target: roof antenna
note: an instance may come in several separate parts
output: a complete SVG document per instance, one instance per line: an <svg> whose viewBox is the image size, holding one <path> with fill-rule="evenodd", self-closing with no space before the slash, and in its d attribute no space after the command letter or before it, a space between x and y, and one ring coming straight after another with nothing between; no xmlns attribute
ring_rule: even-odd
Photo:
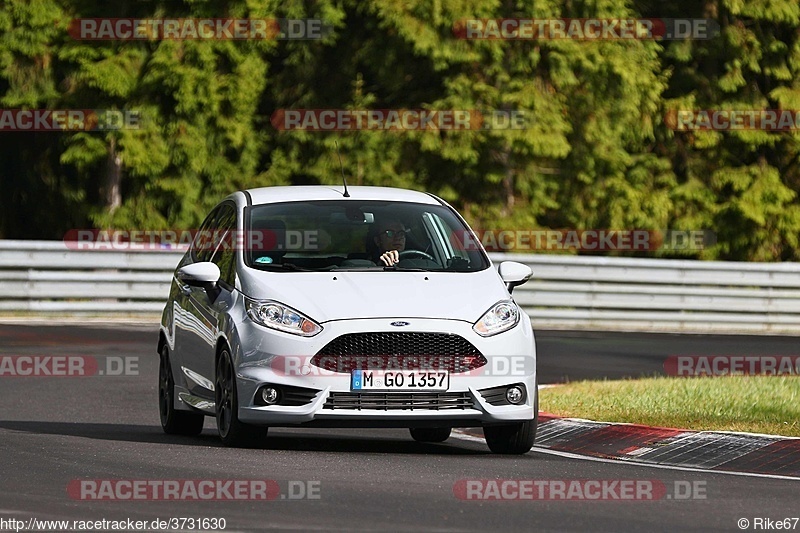
<svg viewBox="0 0 800 533"><path fill-rule="evenodd" d="M347 188L347 184L344 172L343 167L341 156L339 151L338 142L339 141L335 141L335 145L337 150L338 160L339 158L341 172L344 186L344 191L343 196L348 198L351 196L350 195Z"/></svg>

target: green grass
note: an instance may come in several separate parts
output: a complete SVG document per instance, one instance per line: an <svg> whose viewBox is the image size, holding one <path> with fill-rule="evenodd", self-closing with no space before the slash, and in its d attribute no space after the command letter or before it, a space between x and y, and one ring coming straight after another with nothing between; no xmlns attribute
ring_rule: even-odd
<svg viewBox="0 0 800 533"><path fill-rule="evenodd" d="M557 415L611 422L623 422L684 429L738 431L800 437L800 376L730 376L685 378L663 377L618 381L581 381L540 390L540 410Z"/></svg>

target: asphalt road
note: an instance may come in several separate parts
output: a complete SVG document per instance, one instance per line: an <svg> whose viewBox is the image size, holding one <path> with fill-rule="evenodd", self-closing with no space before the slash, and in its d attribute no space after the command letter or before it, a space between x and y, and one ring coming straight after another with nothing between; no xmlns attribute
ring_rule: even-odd
<svg viewBox="0 0 800 533"><path fill-rule="evenodd" d="M536 333L537 343L538 365L540 383L556 383L586 379L617 379L665 374L664 361L671 356L800 356L800 338L785 336L703 335L654 334L611 332L572 332L540 331Z"/></svg>
<svg viewBox="0 0 800 533"><path fill-rule="evenodd" d="M108 361L124 358L137 364L136 375L77 377L0 377L0 531L7 519L132 520L149 521L174 517L225 518L227 531L293 530L404 531L740 531L736 520L747 517L751 531L757 518L773 520L800 516L799 481L663 469L562 457L536 450L522 457L493 456L482 442L451 437L444 445L424 445L413 442L404 430L310 430L272 429L263 449L226 449L218 443L211 418L200 438L177 438L164 435L159 426L156 398L157 378L156 329L0 325L0 355L76 355L96 357L103 369ZM538 332L540 381L644 375L663 372L663 359L669 355L797 355L797 338L771 337L726 337L557 332ZM84 480L274 480L284 497L269 501L102 501L81 499L66 489L72 482ZM669 495L657 500L485 501L459 499L465 480L514 479L558 481L585 480L639 480L665 489ZM290 499L300 486L314 490L315 499ZM677 499L689 485L701 498Z"/></svg>

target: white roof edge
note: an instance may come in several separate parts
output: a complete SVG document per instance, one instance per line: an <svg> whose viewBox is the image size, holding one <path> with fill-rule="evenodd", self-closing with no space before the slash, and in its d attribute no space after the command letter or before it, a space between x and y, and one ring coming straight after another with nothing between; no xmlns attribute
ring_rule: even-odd
<svg viewBox="0 0 800 533"><path fill-rule="evenodd" d="M314 200L329 200L344 199L342 186L315 185L313 186L279 186L250 189L246 191L251 194L253 205L291 201ZM348 191L352 200L385 200L401 202L408 202L439 205L438 201L430 195L424 192L398 188L370 186L348 186Z"/></svg>

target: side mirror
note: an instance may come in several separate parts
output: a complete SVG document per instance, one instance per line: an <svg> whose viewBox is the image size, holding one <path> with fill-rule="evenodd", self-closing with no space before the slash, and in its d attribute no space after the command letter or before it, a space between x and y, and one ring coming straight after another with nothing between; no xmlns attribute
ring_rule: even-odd
<svg viewBox="0 0 800 533"><path fill-rule="evenodd" d="M220 271L217 265L211 262L199 262L180 268L176 274L176 278L181 281L190 286L204 288L213 302L216 298L217 294L217 285L221 275Z"/></svg>
<svg viewBox="0 0 800 533"><path fill-rule="evenodd" d="M514 287L519 286L527 282L533 274L531 268L524 264L512 261L507 261L500 264L498 271L502 280L506 283L506 286L510 294L512 292Z"/></svg>

